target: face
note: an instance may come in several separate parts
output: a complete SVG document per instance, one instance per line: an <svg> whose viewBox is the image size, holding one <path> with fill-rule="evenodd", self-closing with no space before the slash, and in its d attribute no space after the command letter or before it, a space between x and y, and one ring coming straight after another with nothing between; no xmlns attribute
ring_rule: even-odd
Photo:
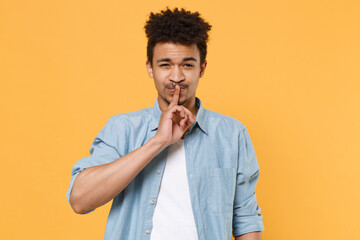
<svg viewBox="0 0 360 240"><path fill-rule="evenodd" d="M189 109L195 108L195 95L198 84L199 78L203 76L206 66L206 62L200 65L200 54L199 50L195 44L191 45L184 45L177 43L165 42L167 43L157 43L154 48L153 53L153 61L152 65L148 62L146 63L149 76L154 79L156 90L157 88L159 105L162 111L166 110L171 101L172 100L176 85L180 85L180 93L178 105L183 105Z"/></svg>

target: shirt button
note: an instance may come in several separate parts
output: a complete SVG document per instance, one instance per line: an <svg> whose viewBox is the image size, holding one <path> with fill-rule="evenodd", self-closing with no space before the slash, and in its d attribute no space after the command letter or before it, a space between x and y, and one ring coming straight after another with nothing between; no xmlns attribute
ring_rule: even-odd
<svg viewBox="0 0 360 240"><path fill-rule="evenodd" d="M153 205L154 204L154 200L151 200L150 203L151 204Z"/></svg>
<svg viewBox="0 0 360 240"><path fill-rule="evenodd" d="M150 234L150 230L146 230L145 232L146 234Z"/></svg>
<svg viewBox="0 0 360 240"><path fill-rule="evenodd" d="M162 172L159 170L157 170L157 174L160 174Z"/></svg>

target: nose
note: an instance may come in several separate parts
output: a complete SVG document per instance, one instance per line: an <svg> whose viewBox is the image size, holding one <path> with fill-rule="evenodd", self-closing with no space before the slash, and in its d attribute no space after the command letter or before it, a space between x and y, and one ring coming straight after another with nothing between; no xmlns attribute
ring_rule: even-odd
<svg viewBox="0 0 360 240"><path fill-rule="evenodd" d="M183 81L184 79L185 78L183 73L180 67L179 66L175 66L172 70L170 76L170 81L178 83L179 82Z"/></svg>

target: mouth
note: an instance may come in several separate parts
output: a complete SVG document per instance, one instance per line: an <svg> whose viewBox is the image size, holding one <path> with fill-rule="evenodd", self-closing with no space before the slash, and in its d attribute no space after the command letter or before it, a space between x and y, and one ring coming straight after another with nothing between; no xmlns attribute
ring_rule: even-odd
<svg viewBox="0 0 360 240"><path fill-rule="evenodd" d="M175 88L167 88L167 89L170 93L174 93L175 92ZM180 93L184 91L185 91L186 88L180 88Z"/></svg>
<svg viewBox="0 0 360 240"><path fill-rule="evenodd" d="M172 83L165 84L165 87L168 91L173 92L175 91L175 87L177 84L180 88L180 91L184 91L185 89L189 87L189 85L185 83L176 83L170 82Z"/></svg>

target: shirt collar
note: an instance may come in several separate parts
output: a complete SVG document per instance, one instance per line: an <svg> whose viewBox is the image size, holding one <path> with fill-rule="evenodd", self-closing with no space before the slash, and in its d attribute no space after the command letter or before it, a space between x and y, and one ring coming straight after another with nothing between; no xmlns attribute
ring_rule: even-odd
<svg viewBox="0 0 360 240"><path fill-rule="evenodd" d="M202 105L202 103L200 99L196 97L195 99L195 103L198 109L199 109L196 116L195 122L190 129L190 133L197 125L205 134L208 134L207 129L205 123L205 110ZM157 130L159 121L160 119L161 111L159 107L158 98L157 98L152 108L152 112L151 129L152 131Z"/></svg>

